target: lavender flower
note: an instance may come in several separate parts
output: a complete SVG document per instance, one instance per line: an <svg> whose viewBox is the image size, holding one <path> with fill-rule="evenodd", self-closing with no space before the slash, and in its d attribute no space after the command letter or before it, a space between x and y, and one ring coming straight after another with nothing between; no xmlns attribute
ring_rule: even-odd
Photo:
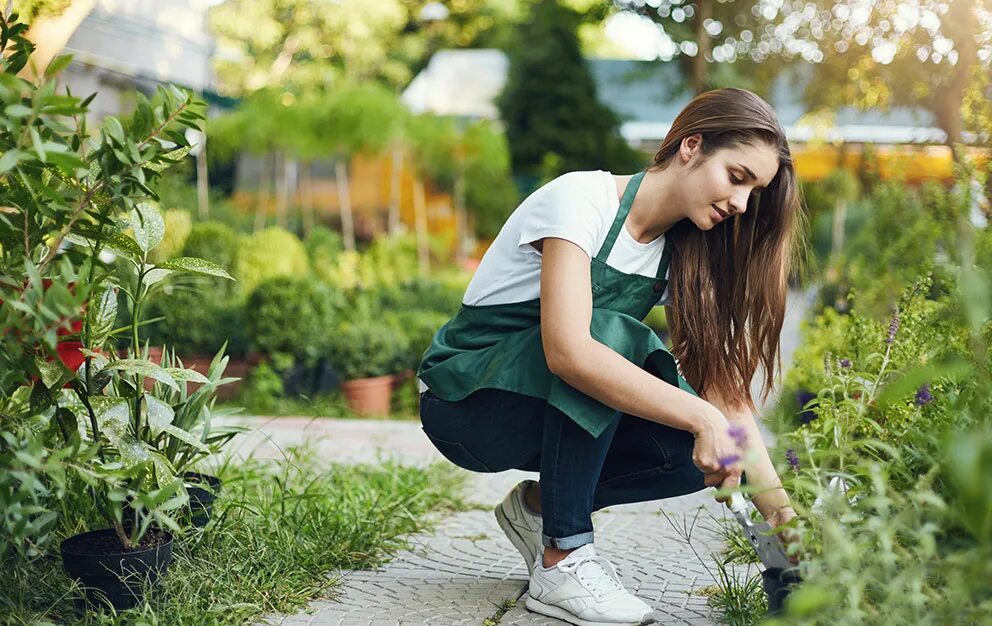
<svg viewBox="0 0 992 626"><path fill-rule="evenodd" d="M797 392L796 397L797 402L802 409L808 403L816 397L816 395L805 390ZM799 415L801 423L807 424L813 421L817 416L815 412L811 409L805 409Z"/></svg>
<svg viewBox="0 0 992 626"><path fill-rule="evenodd" d="M851 368L852 364L852 363L849 359L845 358L840 360L840 365L842 368L847 369Z"/></svg>
<svg viewBox="0 0 992 626"><path fill-rule="evenodd" d="M889 326L888 333L886 340L886 345L891 345L893 342L900 325L900 320L899 311L897 308L894 312Z"/></svg>
<svg viewBox="0 0 992 626"><path fill-rule="evenodd" d="M726 468L736 463L742 459L741 455L733 454L728 456L722 457L718 459L722 467Z"/></svg>
<svg viewBox="0 0 992 626"><path fill-rule="evenodd" d="M934 400L930 390L930 384L926 383L920 387L915 396L915 402L917 406L923 406Z"/></svg>
<svg viewBox="0 0 992 626"><path fill-rule="evenodd" d="M790 448L786 453L786 459L789 465L792 470L799 470L799 459L797 454L795 450Z"/></svg>
<svg viewBox="0 0 992 626"><path fill-rule="evenodd" d="M744 448L747 442L747 431L742 425L736 424L731 424L728 429L728 434L735 442L738 447Z"/></svg>

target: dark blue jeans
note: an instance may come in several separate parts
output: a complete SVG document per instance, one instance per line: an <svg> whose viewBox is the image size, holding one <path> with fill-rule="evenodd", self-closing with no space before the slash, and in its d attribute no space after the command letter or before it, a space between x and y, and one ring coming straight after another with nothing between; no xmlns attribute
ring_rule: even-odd
<svg viewBox="0 0 992 626"><path fill-rule="evenodd" d="M614 421L599 437L594 438L563 413L542 399L496 389L481 389L460 401L450 402L434 396L429 390L421 396L420 415L424 431L441 453L458 466L477 472L496 472L512 469L540 472L540 491L542 507L544 545L561 549L572 549L593 541L592 511L613 505L662 499L696 492L705 488L703 474L692 462L694 439L691 433L637 417L618 412Z"/></svg>

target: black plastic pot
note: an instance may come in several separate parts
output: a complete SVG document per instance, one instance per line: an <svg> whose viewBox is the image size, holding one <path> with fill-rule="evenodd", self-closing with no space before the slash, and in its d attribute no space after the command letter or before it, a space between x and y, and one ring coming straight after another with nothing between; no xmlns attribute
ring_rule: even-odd
<svg viewBox="0 0 992 626"><path fill-rule="evenodd" d="M164 575L172 558L173 535L167 531L154 529L147 531L146 538L152 540L150 547L129 551L124 550L113 528L107 528L72 536L62 542L60 548L64 568L70 576L80 581L85 588L87 601L94 606L108 605L119 611L134 607L143 601L145 591L155 585L160 577Z"/></svg>
<svg viewBox="0 0 992 626"><path fill-rule="evenodd" d="M801 582L798 568L783 569L771 568L762 572L763 587L768 599L768 614L772 615L780 613L785 601L795 584Z"/></svg>
<svg viewBox="0 0 992 626"><path fill-rule="evenodd" d="M185 483L195 485L187 487L192 524L197 527L204 527L209 522L213 503L221 489L222 481L215 476L193 472L184 472ZM196 485L203 485L203 487L195 486Z"/></svg>

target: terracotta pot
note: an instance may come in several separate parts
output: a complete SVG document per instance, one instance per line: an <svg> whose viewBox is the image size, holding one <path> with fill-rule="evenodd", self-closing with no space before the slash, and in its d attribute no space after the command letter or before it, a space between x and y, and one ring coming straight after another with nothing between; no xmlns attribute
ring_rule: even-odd
<svg viewBox="0 0 992 626"><path fill-rule="evenodd" d="M394 375L385 375L376 377L350 380L342 383L341 387L348 401L350 407L356 412L362 415L389 415L391 408L391 394Z"/></svg>

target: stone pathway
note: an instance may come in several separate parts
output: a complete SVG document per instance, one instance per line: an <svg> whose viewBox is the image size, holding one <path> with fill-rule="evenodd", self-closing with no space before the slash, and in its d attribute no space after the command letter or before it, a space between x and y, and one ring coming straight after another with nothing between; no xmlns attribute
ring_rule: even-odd
<svg viewBox="0 0 992 626"><path fill-rule="evenodd" d="M264 624L287 626L330 626L416 624L495 624L558 625L564 622L530 613L525 608L527 577L524 562L497 525L491 510L517 481L536 474L514 471L493 474L470 474L468 497L480 508L451 515L439 523L433 532L411 537L412 550L401 553L378 570L340 572L341 584L334 598L318 600L296 616L268 616ZM719 613L708 607L706 596L698 592L714 585L711 554L723 548L716 527L728 510L713 500L711 488L682 498L614 507L594 514L598 551L614 562L625 586L654 607L660 625L707 625L719 623ZM252 453L263 458L279 458L281 448L306 441L317 445L324 460L345 462L367 462L390 457L413 465L443 460L423 434L418 423L391 421L288 418L241 418L241 422L256 429L237 443L240 454ZM806 308L804 296L790 297L789 314L783 334L783 363L787 368L798 337L798 322ZM670 524L690 524L697 520L691 534L693 547L706 562L705 567ZM756 572L740 568L736 575L747 576Z"/></svg>

